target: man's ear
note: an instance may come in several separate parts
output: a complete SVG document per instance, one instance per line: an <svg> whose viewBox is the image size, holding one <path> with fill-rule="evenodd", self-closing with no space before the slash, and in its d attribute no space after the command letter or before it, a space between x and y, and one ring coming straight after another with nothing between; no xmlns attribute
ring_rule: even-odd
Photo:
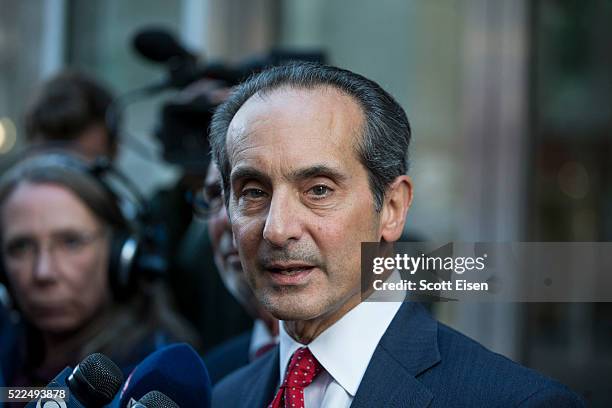
<svg viewBox="0 0 612 408"><path fill-rule="evenodd" d="M401 237L406 219L406 215L412 201L413 195L413 187L411 178L405 174L397 177L388 188L381 212L381 222L380 226L382 239L387 242L392 242L396 241Z"/></svg>

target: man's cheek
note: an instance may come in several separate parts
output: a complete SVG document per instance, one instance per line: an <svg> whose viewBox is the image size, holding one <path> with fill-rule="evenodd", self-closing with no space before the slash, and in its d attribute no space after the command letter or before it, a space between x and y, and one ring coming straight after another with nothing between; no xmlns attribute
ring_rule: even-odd
<svg viewBox="0 0 612 408"><path fill-rule="evenodd" d="M232 224L232 228L233 242L236 248L240 248L244 244L249 233L247 227L246 229L244 223L240 219L236 219Z"/></svg>
<svg viewBox="0 0 612 408"><path fill-rule="evenodd" d="M232 222L232 229L236 237L240 237L249 235L257 235L261 237L263 231L264 221L258 217L236 216Z"/></svg>

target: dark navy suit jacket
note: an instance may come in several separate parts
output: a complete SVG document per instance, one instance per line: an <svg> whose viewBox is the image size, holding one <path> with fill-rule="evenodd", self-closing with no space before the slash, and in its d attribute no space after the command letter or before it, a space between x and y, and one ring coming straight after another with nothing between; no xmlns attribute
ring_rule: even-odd
<svg viewBox="0 0 612 408"><path fill-rule="evenodd" d="M252 335L252 330L251 330L228 340L215 347L205 354L203 358L211 380L212 385L214 385L227 375L249 363L249 348Z"/></svg>
<svg viewBox="0 0 612 408"><path fill-rule="evenodd" d="M485 348L476 342L433 319L419 303L405 303L401 307L376 348L351 406L355 408L392 407L578 407L584 406L583 400L564 386ZM272 400L279 382L279 354L278 347L266 355L223 379L213 390L213 407L266 407Z"/></svg>

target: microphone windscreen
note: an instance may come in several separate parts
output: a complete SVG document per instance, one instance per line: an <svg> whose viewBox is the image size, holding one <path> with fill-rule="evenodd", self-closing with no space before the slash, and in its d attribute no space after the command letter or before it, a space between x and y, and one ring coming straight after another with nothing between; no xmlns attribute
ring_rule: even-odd
<svg viewBox="0 0 612 408"><path fill-rule="evenodd" d="M172 34L163 28L147 28L137 33L133 39L133 46L138 53L144 57L154 62L165 63L174 58L194 59L195 57L182 46L178 42Z"/></svg>
<svg viewBox="0 0 612 408"><path fill-rule="evenodd" d="M144 395L140 400L139 403L143 405L147 408L180 408L176 403L163 393L158 391L151 391Z"/></svg>
<svg viewBox="0 0 612 408"><path fill-rule="evenodd" d="M76 394L83 403L88 406L102 406L111 402L121 387L124 379L123 374L119 368L114 362L104 355L100 353L95 353L88 356L78 364L72 376L68 380L71 391Z"/></svg>
<svg viewBox="0 0 612 408"><path fill-rule="evenodd" d="M162 392L181 407L209 407L211 398L211 384L208 372L202 360L192 347L184 343L179 343L162 348L151 354L135 367L128 377L120 394L119 401L119 407L124 408L131 399L137 401L150 391L155 390Z"/></svg>
<svg viewBox="0 0 612 408"><path fill-rule="evenodd" d="M119 390L123 381L123 374L113 361L101 353L95 353L88 356L77 365L74 370L68 367L61 371L44 389L68 388L69 394L67 399L54 396L49 398L45 397L34 400L27 404L27 408L49 407L62 406L68 408L96 408L105 406L111 402Z"/></svg>

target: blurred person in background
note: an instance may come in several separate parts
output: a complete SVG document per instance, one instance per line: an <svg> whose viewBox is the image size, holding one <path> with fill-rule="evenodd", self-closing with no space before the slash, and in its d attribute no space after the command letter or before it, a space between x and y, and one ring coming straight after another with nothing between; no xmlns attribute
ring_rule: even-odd
<svg viewBox="0 0 612 408"><path fill-rule="evenodd" d="M157 191L149 202L151 211L156 219L163 221L167 234L167 252L171 267L168 282L176 300L178 309L197 329L202 340L202 351L206 353L222 343L251 329L253 324L253 319L227 290L214 261L214 249L210 242L209 225L205 220L192 216L201 208L202 188L210 165L207 153L209 149L207 138L202 136L209 123L214 108L227 97L229 88L223 82L207 79L202 79L191 84L167 100L159 117L155 135L164 147L164 159L173 164L178 165L182 172L181 177L171 185ZM246 350L240 361L247 361ZM229 367L235 366L230 362Z"/></svg>
<svg viewBox="0 0 612 408"><path fill-rule="evenodd" d="M197 346L197 341L191 330L170 308L161 282L150 278L140 271L136 262L127 270L120 262L122 236L130 233L131 228L117 205L116 197L98 175L93 174L85 160L70 154L55 152L39 152L20 161L0 178L0 234L3 270L0 278L5 284L22 319L19 347L11 355L12 359L1 362L6 381L10 385L44 385L67 365L73 366L92 352L102 352L115 361L126 375L143 358L161 346L178 341L185 341Z"/></svg>
<svg viewBox="0 0 612 408"><path fill-rule="evenodd" d="M118 138L117 129L107 121L107 112L113 101L113 95L102 84L85 74L74 70L64 70L42 84L34 96L25 113L25 126L27 142L32 145L47 144L61 145L74 150L89 159L104 156L112 159L116 156L118 145Z"/></svg>
<svg viewBox="0 0 612 408"><path fill-rule="evenodd" d="M25 117L25 126L28 143L33 146L48 145L74 150L90 160L103 156L113 160L123 147L119 120L111 114L115 97L101 82L87 74L67 68L40 85L26 110ZM214 324L217 315L212 306L219 302L219 295L214 299L209 295L210 291L217 290L223 286L214 270L209 270L218 282L212 285L202 281L200 263L202 255L200 245L194 257L188 256L185 263L177 262L177 252L192 218L192 192L201 190L201 183L205 175L186 172L170 186L156 191L146 202L153 238L169 266L168 283L171 296L179 312L196 328L202 338ZM157 132L173 140L180 140L180 132L193 126L194 121L198 124L197 129L201 134L201 121L206 119L200 110L192 114L190 109L180 109L183 105L192 106L190 96L184 91L169 101L175 102L169 110L161 113ZM239 329L243 331L247 316L240 318ZM238 305L231 304L230 311L239 309ZM208 264L212 265L212 255L208 255ZM225 330L216 330L221 336ZM224 294L225 299L232 297L228 294ZM207 304L202 304L208 299L212 300ZM231 334L239 332L235 329ZM229 302L223 301L223 306Z"/></svg>
<svg viewBox="0 0 612 408"><path fill-rule="evenodd" d="M234 244L231 226L223 200L220 172L215 165L210 163L204 185L204 199L207 209L208 231L213 250L215 264L227 289L236 299L255 321L252 329L221 344L209 351L205 356L205 360L213 385L225 376L268 352L278 343L278 321L268 312L260 304L249 286L241 264L237 249Z"/></svg>

